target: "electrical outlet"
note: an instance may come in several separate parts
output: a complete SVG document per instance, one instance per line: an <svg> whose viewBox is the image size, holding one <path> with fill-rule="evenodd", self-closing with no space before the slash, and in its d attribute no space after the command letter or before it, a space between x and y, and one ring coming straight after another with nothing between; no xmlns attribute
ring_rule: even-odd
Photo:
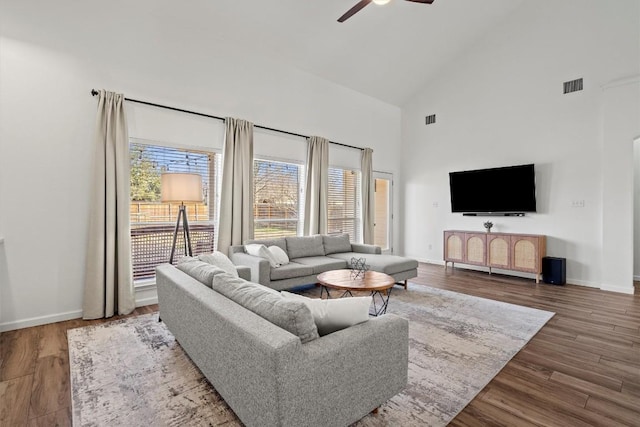
<svg viewBox="0 0 640 427"><path fill-rule="evenodd" d="M575 208L584 208L585 206L585 200L573 200L571 204L572 207Z"/></svg>
<svg viewBox="0 0 640 427"><path fill-rule="evenodd" d="M432 205L434 208L438 208L439 207L439 203L436 201L435 200L432 204Z"/></svg>
<svg viewBox="0 0 640 427"><path fill-rule="evenodd" d="M432 250L432 244L429 244L428 247L429 250Z"/></svg>

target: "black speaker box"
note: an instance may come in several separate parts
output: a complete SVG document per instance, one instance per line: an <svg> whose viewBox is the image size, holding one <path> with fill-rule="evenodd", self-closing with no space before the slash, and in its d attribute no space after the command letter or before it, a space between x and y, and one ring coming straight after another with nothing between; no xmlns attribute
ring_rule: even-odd
<svg viewBox="0 0 640 427"><path fill-rule="evenodd" d="M564 285L566 281L566 258L548 257L542 257L542 276L545 283L557 285Z"/></svg>

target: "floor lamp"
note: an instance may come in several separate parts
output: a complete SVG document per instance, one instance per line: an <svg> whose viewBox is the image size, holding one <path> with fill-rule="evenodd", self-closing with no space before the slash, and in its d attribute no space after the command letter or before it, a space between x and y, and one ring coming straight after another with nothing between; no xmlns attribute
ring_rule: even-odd
<svg viewBox="0 0 640 427"><path fill-rule="evenodd" d="M201 175L192 173L163 173L161 176L161 201L164 203L169 202L180 202L178 215L173 237L173 240L169 263L173 263L175 252L178 232L179 231L181 219L183 223L183 233L185 244L185 256L193 256L192 251L186 207L183 202L202 202L203 198L202 178Z"/></svg>

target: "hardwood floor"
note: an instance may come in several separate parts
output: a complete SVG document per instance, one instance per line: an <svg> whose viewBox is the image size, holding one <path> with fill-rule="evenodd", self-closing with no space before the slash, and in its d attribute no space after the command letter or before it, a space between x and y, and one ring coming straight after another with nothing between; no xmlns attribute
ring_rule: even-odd
<svg viewBox="0 0 640 427"><path fill-rule="evenodd" d="M78 319L35 327L0 333L0 427L16 427L25 426L34 427L71 426L71 406L70 379L66 331L73 328L100 323L120 318L149 313L158 310L157 305L138 308L128 316L121 316L106 320L85 321Z"/></svg>
<svg viewBox="0 0 640 427"><path fill-rule="evenodd" d="M445 273L442 267L420 264L418 277L411 282L491 299L555 312L556 314L538 333L452 422L453 426L497 425L514 426L538 425L571 426L597 425L602 426L640 426L640 293L637 285L635 295L617 294L574 285L556 286L544 284L535 285L532 280L482 273L459 269Z"/></svg>
<svg viewBox="0 0 640 427"><path fill-rule="evenodd" d="M453 426L503 425L508 426L583 426L588 425L611 426L640 426L640 293L636 287L636 295L624 295L576 286L535 285L535 281L458 269L446 271L440 266L420 264L418 277L412 280L410 286L425 285L516 304L552 311L557 313L452 422ZM0 426L71 426L70 381L66 329L104 322L106 320L84 321L79 319L0 334ZM137 309L132 315L144 314L157 310L157 305Z"/></svg>

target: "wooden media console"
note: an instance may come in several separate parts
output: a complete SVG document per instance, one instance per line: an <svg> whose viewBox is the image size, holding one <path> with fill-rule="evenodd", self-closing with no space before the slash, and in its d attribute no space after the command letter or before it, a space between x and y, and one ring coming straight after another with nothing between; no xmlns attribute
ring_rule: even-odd
<svg viewBox="0 0 640 427"><path fill-rule="evenodd" d="M539 283L542 270L542 259L546 254L546 236L525 234L475 232L471 231L445 230L444 235L444 251L445 271L450 261L453 269L455 263L458 263L488 267L491 275L491 268L527 272L536 274L536 283Z"/></svg>

